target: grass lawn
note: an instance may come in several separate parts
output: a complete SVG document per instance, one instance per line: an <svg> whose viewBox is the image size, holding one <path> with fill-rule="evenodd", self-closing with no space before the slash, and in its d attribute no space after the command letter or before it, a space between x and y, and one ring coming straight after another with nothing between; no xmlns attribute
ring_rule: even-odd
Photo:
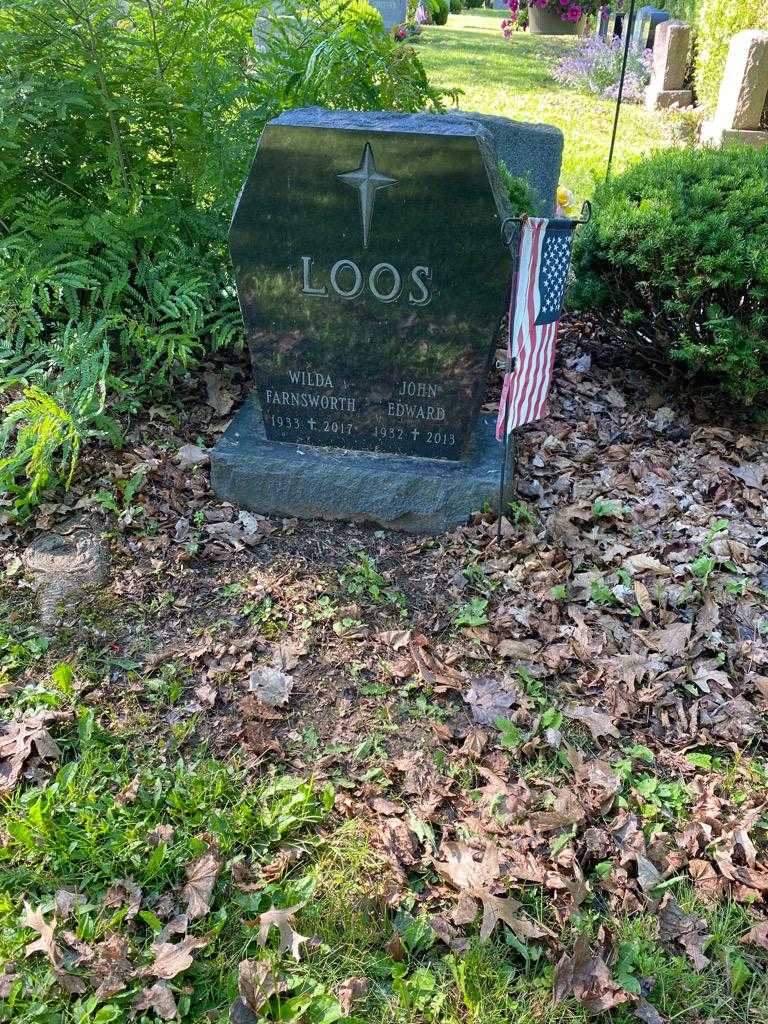
<svg viewBox="0 0 768 1024"><path fill-rule="evenodd" d="M581 198L592 193L594 180L604 177L615 105L610 101L560 85L553 78L551 72L558 58L576 45L571 38L533 36L519 32L506 42L498 28L505 12L485 10L474 10L451 16L445 27L428 27L423 36L419 51L430 78L437 86L462 88L460 106L464 109L496 114L524 121L545 122L561 129L566 137L561 180ZM647 112L642 106L627 104L622 111L615 160L616 170L666 144L662 118Z"/></svg>

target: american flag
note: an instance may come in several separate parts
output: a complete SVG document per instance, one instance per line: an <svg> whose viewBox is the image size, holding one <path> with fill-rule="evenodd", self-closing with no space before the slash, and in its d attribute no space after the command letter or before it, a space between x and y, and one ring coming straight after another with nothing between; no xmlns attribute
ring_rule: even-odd
<svg viewBox="0 0 768 1024"><path fill-rule="evenodd" d="M513 282L509 314L508 364L511 370L505 375L495 437L503 441L505 424L508 433L518 427L541 418L545 414L552 377L558 327L570 264L572 239L575 222L566 220L549 220L541 218L525 218L521 224L516 274Z"/></svg>

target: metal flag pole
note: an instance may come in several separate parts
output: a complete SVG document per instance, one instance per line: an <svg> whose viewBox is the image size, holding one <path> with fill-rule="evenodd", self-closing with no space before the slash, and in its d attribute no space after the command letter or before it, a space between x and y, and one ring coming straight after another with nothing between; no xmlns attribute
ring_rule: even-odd
<svg viewBox="0 0 768 1024"><path fill-rule="evenodd" d="M629 10L623 23L624 31L624 49L613 126L606 173L606 182L610 177L614 152L621 106L623 95L628 58L630 43L631 31L634 26L635 0L630 0Z"/></svg>
<svg viewBox="0 0 768 1024"><path fill-rule="evenodd" d="M510 407L509 394L504 395L504 386L513 371L514 358L511 353L511 333L513 328L516 306L520 251L518 230L518 244L513 271L511 278L511 292L508 307L508 351L505 359L502 395L505 399L505 409L503 429L503 450L500 475L497 525L497 545L500 545L502 536L502 521L506 480L506 472L509 448L509 432L508 427ZM511 250L514 233L507 239L507 228L509 224L517 224L519 229L523 218L512 218L504 221L501 227L502 240Z"/></svg>

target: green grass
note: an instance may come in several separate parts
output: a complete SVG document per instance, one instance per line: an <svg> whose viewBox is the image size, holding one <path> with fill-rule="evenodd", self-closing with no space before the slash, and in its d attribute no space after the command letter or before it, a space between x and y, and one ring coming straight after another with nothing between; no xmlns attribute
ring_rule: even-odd
<svg viewBox="0 0 768 1024"><path fill-rule="evenodd" d="M561 129L566 137L561 181L581 198L591 195L595 181L605 175L615 103L561 85L552 78L551 71L559 57L576 45L571 38L534 36L520 32L505 42L499 27L504 11L474 10L450 16L446 26L426 28L419 46L419 52L432 82L442 87L457 87L465 91L459 102L462 109L500 115L523 121L548 123ZM627 104L622 109L614 167L619 170L638 158L666 144L662 117L645 111L643 105Z"/></svg>

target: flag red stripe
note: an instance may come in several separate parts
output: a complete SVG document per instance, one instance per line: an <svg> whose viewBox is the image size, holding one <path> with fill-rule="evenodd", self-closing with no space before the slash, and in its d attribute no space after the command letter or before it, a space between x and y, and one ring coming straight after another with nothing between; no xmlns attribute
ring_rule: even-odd
<svg viewBox="0 0 768 1024"><path fill-rule="evenodd" d="M538 286L538 269L540 253L540 238L544 225L540 220L533 224L531 232L531 262L527 270L526 313L521 320L520 334L523 339L520 349L525 351L524 365L516 374L517 386L513 394L512 415L511 420L517 428L525 422L524 409L527 405L531 380L531 371L534 360L532 327L536 318L535 299Z"/></svg>

